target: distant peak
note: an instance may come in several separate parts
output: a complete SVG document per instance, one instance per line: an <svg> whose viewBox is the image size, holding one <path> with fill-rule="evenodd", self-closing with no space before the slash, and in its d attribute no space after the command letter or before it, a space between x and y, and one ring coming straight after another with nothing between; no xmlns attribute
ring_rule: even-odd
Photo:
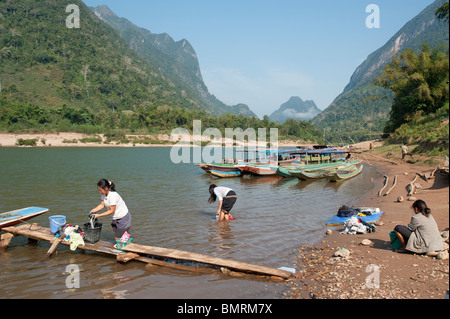
<svg viewBox="0 0 450 319"><path fill-rule="evenodd" d="M269 117L271 120L283 123L286 119L291 118L305 121L313 118L322 111L318 108L313 100L303 100L297 96L292 96L289 100L281 105L279 109L272 113Z"/></svg>
<svg viewBox="0 0 450 319"><path fill-rule="evenodd" d="M104 5L101 5L94 8L94 12L97 16L101 18L108 17L118 17L108 6Z"/></svg>
<svg viewBox="0 0 450 319"><path fill-rule="evenodd" d="M296 96L292 96L289 100L290 101L302 101L303 103L303 101L300 97Z"/></svg>

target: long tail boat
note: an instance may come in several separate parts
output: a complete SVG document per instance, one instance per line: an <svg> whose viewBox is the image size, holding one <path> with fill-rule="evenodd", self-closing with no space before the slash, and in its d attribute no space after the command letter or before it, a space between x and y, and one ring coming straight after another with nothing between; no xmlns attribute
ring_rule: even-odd
<svg viewBox="0 0 450 319"><path fill-rule="evenodd" d="M222 163L208 164L203 163L201 164L197 164L195 165L201 168L205 171L205 172L217 177L235 177L240 176L242 172L241 171L235 164L220 164Z"/></svg>
<svg viewBox="0 0 450 319"><path fill-rule="evenodd" d="M258 165L254 164L249 164L247 168L248 171L254 175L264 176L271 175L275 175L276 173L277 172L272 169L273 165L278 166L274 164Z"/></svg>
<svg viewBox="0 0 450 319"><path fill-rule="evenodd" d="M281 176L286 178L293 177L294 177L289 171L288 169L282 166L278 166L280 167L274 167L271 169L275 170L276 174L280 175Z"/></svg>
<svg viewBox="0 0 450 319"><path fill-rule="evenodd" d="M0 229L4 227L14 226L28 220L38 216L47 212L50 209L38 207L29 207L12 211L3 213L0 214Z"/></svg>
<svg viewBox="0 0 450 319"><path fill-rule="evenodd" d="M330 163L317 164L301 165L297 165L285 167L281 167L276 171L279 175L283 176L283 174L289 176L297 177L300 179L311 179L325 177L320 175L322 175L330 170L342 168L345 168L346 165L361 165L361 160L354 160L348 163L341 161Z"/></svg>
<svg viewBox="0 0 450 319"><path fill-rule="evenodd" d="M327 174L334 172L340 168L344 168L349 164L344 164L344 165L333 167L331 167L320 169L308 171L306 170L300 170L296 172L292 172L291 174L301 180L307 180L324 178Z"/></svg>
<svg viewBox="0 0 450 319"><path fill-rule="evenodd" d="M352 166L347 169L339 170L329 174L326 176L329 180L333 182L337 182L349 179L354 177L361 173L362 169L363 169L363 165L358 165L360 166Z"/></svg>
<svg viewBox="0 0 450 319"><path fill-rule="evenodd" d="M221 171L212 169L212 170L209 171L210 174L217 177L223 178L238 177L242 175L242 173L240 170L234 171Z"/></svg>

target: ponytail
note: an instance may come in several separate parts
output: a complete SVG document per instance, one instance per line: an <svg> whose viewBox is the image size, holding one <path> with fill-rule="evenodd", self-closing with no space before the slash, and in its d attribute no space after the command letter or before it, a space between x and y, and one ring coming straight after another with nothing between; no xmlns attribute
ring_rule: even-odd
<svg viewBox="0 0 450 319"><path fill-rule="evenodd" d="M213 185L210 185L209 190L210 194L210 198L208 199L208 203L210 203L210 204L215 202L217 198L216 193L215 195L214 190L217 186L215 184L211 184Z"/></svg>
<svg viewBox="0 0 450 319"><path fill-rule="evenodd" d="M430 208L428 208L426 203L422 200L417 200L413 203L412 207L415 208L417 208L419 212L423 214L424 216L428 217L431 213L431 212Z"/></svg>
<svg viewBox="0 0 450 319"><path fill-rule="evenodd" d="M106 189L107 188L111 191L116 191L115 188L115 184L112 182L105 179L101 179L96 185L102 189Z"/></svg>

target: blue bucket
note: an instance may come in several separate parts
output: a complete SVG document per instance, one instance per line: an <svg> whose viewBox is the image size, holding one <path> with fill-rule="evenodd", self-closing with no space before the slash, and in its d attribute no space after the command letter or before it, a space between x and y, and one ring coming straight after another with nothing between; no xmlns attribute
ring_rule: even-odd
<svg viewBox="0 0 450 319"><path fill-rule="evenodd" d="M66 223L66 217L62 215L55 215L49 217L50 223L50 229L51 233L55 234L58 230L58 228L65 225Z"/></svg>

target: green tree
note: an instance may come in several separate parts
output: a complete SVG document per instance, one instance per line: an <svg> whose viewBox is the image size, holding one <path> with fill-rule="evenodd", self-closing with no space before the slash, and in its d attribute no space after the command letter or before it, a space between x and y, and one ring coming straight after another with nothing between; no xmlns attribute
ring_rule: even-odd
<svg viewBox="0 0 450 319"><path fill-rule="evenodd" d="M435 112L447 102L449 98L449 89L448 85L449 77L449 55L437 49L433 50L425 44L419 54L415 54L413 50L408 49L403 52L384 68L383 76L376 78L373 83L393 91L395 95L389 121L385 129L386 132L391 132L398 128L417 112L422 112L425 114L431 114Z"/></svg>
<svg viewBox="0 0 450 319"><path fill-rule="evenodd" d="M449 4L448 2L444 2L440 7L436 9L434 13L439 20L443 20L447 22L448 22L449 14Z"/></svg>

